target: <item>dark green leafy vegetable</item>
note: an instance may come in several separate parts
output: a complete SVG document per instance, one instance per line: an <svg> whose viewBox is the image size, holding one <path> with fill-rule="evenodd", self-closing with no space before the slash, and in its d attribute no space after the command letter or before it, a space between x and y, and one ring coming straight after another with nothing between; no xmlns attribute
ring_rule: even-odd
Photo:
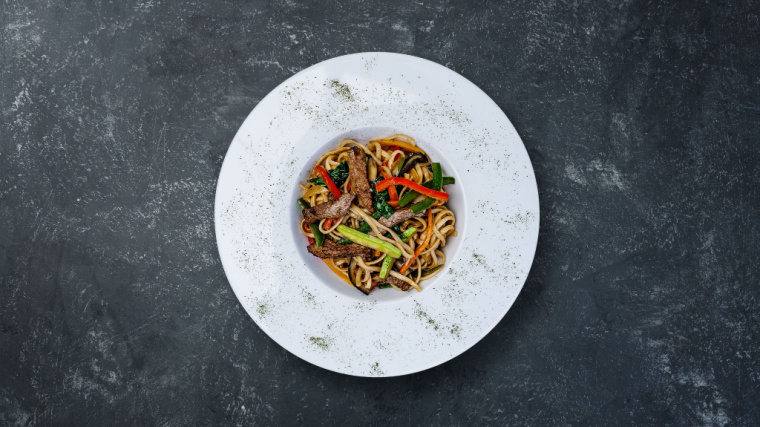
<svg viewBox="0 0 760 427"><path fill-rule="evenodd" d="M379 200L375 202L374 207L375 211L386 218L388 218L396 211L393 207L387 204L387 200ZM387 190L385 193L387 194Z"/></svg>
<svg viewBox="0 0 760 427"><path fill-rule="evenodd" d="M388 189L380 192L375 191L375 185L384 179L383 177L379 177L371 183L371 188L374 195L374 207L373 205L375 211L372 215L374 219L379 219L381 215L388 219L395 211L393 207L387 204L389 197Z"/></svg>
<svg viewBox="0 0 760 427"><path fill-rule="evenodd" d="M333 169L328 171L328 174L337 187L341 186L349 176L349 169L348 162L344 161L339 164ZM311 179L307 181L316 185L327 186L321 177Z"/></svg>
<svg viewBox="0 0 760 427"><path fill-rule="evenodd" d="M363 221L362 221L359 228L358 227L358 231L365 233L369 233L371 230L371 226L367 223Z"/></svg>
<svg viewBox="0 0 760 427"><path fill-rule="evenodd" d="M352 241L346 238L341 238L336 242L337 244L346 245L353 243Z"/></svg>
<svg viewBox="0 0 760 427"><path fill-rule="evenodd" d="M399 203L399 207L403 207L411 202L420 195L418 192L411 190L403 194L400 198ZM455 183L455 179L452 177L442 177L442 185L450 185ZM422 184L424 187L432 189L433 181L431 180Z"/></svg>
<svg viewBox="0 0 760 427"><path fill-rule="evenodd" d="M390 284L386 283L382 283L377 286L378 288L383 289L391 288L393 286Z"/></svg>
<svg viewBox="0 0 760 427"><path fill-rule="evenodd" d="M400 238L402 235L402 233L400 229L400 227L398 224L391 227L391 231L392 229ZM384 236L388 238L392 238L391 234L390 232L386 232ZM406 241L404 240L402 239L402 241Z"/></svg>

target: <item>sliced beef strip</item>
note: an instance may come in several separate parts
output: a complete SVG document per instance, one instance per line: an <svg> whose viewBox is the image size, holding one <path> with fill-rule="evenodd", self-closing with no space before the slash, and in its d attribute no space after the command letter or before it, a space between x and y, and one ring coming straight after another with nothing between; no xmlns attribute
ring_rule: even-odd
<svg viewBox="0 0 760 427"><path fill-rule="evenodd" d="M405 208L396 211L388 218L382 217L377 221L384 226L389 228L394 226L414 217L422 217L425 213L424 211L414 214L409 208Z"/></svg>
<svg viewBox="0 0 760 427"><path fill-rule="evenodd" d="M320 258L327 258L331 259L336 258L342 258L352 256L358 256L368 260L373 254L373 249L357 244L352 244L344 245L338 244L329 239L326 239L321 247L317 247L315 242L311 244L306 248L310 253Z"/></svg>
<svg viewBox="0 0 760 427"><path fill-rule="evenodd" d="M322 219L331 218L336 218L341 217L347 214L353 201L356 196L352 194L344 194L337 200L331 200L311 207L303 210L302 211L303 216L307 223L311 223Z"/></svg>
<svg viewBox="0 0 760 427"><path fill-rule="evenodd" d="M349 152L349 167L351 183L351 192L357 196L358 200L358 205L369 212L374 213L372 197L367 173L366 156L365 152L359 147L354 146Z"/></svg>
<svg viewBox="0 0 760 427"><path fill-rule="evenodd" d="M413 287L408 283L391 275L389 275L384 279L379 279L379 277L375 279L378 283L378 284L387 283L391 284L399 288L403 291L409 291Z"/></svg>

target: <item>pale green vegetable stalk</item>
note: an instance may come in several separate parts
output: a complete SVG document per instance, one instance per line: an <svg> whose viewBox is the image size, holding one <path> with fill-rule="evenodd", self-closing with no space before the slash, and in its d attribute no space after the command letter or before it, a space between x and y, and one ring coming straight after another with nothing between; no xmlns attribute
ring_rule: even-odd
<svg viewBox="0 0 760 427"><path fill-rule="evenodd" d="M342 224L337 227L337 230L348 239L356 243L385 253L394 258L402 257L402 252L396 246L346 226Z"/></svg>
<svg viewBox="0 0 760 427"><path fill-rule="evenodd" d="M395 259L389 256L386 256L383 262L379 276L380 279L385 279L388 275L392 265Z"/></svg>
<svg viewBox="0 0 760 427"><path fill-rule="evenodd" d="M414 227L411 227L404 231L401 237L402 241L405 242L418 230Z"/></svg>

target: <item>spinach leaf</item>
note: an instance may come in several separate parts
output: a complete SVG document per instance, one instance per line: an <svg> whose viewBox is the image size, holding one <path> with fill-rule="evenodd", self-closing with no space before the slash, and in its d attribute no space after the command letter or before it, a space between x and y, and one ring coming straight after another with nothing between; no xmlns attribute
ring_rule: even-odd
<svg viewBox="0 0 760 427"><path fill-rule="evenodd" d="M336 243L342 245L347 245L353 243L352 241L344 237L344 238L339 239Z"/></svg>
<svg viewBox="0 0 760 427"><path fill-rule="evenodd" d="M379 198L375 201L374 208L376 213L378 213L388 219L395 211L393 207L387 204L387 199ZM387 191L385 191L386 195L387 197Z"/></svg>
<svg viewBox="0 0 760 427"><path fill-rule="evenodd" d="M403 234L400 229L399 225L397 224L390 228L401 238L402 238L402 241L405 241L402 236ZM388 231L385 235L385 237L390 238L392 238L391 234Z"/></svg>
<svg viewBox="0 0 760 427"><path fill-rule="evenodd" d="M328 174L337 187L341 186L349 176L349 167L347 161L344 161L339 164L333 169L328 171ZM307 181L316 185L326 186L326 184L321 177L311 179Z"/></svg>
<svg viewBox="0 0 760 427"><path fill-rule="evenodd" d="M362 221L359 228L357 230L364 233L367 233L372 230L369 224L363 221Z"/></svg>
<svg viewBox="0 0 760 427"><path fill-rule="evenodd" d="M371 188L374 195L374 204L373 206L375 211L373 215L373 219L379 219L380 216L385 216L383 217L388 218L396 211L393 207L387 204L389 198L388 189L381 192L377 192L375 188L376 184L385 178L379 177L371 183Z"/></svg>

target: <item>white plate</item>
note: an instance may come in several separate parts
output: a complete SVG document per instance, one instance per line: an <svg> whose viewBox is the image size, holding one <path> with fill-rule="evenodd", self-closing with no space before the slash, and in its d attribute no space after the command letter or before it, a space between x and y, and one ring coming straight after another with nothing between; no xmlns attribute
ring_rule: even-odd
<svg viewBox="0 0 760 427"><path fill-rule="evenodd" d="M278 344L302 359L329 370L351 375L381 377L413 373L444 363L476 344L503 318L523 286L532 263L539 231L539 205L536 183L530 160L518 134L502 111L485 93L460 75L436 63L406 55L386 53L361 53L328 60L301 71L277 87L254 108L232 141L219 175L215 205L216 236L223 266L235 294L253 320ZM297 229L300 213L295 202L300 193L298 185L307 176L317 157L346 137L366 143L369 138L386 136L402 132L415 138L434 160L442 163L444 174L456 177L456 184L445 188L451 195L449 205L457 217L457 236L450 239L444 250L448 258L444 272L424 283L422 292L379 289L367 296L336 278L322 262L306 252L307 240Z"/></svg>

